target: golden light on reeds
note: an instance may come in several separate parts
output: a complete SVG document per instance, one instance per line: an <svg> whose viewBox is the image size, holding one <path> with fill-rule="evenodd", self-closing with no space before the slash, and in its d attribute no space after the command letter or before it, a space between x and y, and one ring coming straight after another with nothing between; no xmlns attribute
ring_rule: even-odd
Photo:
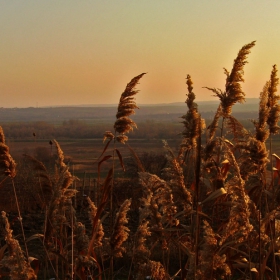
<svg viewBox="0 0 280 280"><path fill-rule="evenodd" d="M126 133L128 133L133 130L133 127L137 127L136 123L128 117L131 115L135 113L134 109L138 108L136 104L134 96L139 92L135 89L135 88L139 81L146 73L143 73L133 78L127 85L125 89L120 98L118 109L116 116L117 120L115 122L114 127L116 132L120 134L119 138L117 138L117 141L124 143L126 142L128 138L122 136Z"/></svg>
<svg viewBox="0 0 280 280"><path fill-rule="evenodd" d="M238 54L236 59L234 61L233 67L230 73L227 69L223 69L226 76L226 80L225 89L223 92L221 89L205 87L213 92L220 99L222 108L222 112L225 117L231 114L231 110L233 105L238 102L241 103L245 101L245 94L242 89L241 82L244 82L244 66L247 62L246 60L248 55L250 52L251 48L255 45L255 41L254 41L242 47Z"/></svg>
<svg viewBox="0 0 280 280"><path fill-rule="evenodd" d="M6 144L5 142L5 138L3 130L1 126L0 127L0 169L2 169L5 175L10 177L13 178L16 176L16 164L9 152L9 148Z"/></svg>

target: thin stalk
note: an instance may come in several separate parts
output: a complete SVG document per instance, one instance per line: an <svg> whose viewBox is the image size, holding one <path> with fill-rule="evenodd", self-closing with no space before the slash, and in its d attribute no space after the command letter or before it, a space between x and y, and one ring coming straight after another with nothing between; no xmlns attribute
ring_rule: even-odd
<svg viewBox="0 0 280 280"><path fill-rule="evenodd" d="M273 166L272 147L272 134L270 133L269 137L270 149L270 153L271 171L271 183L273 196L272 203L272 210L276 209L275 208L275 190L273 174ZM275 230L275 218L274 218L273 222L274 224L272 228L271 223L270 224L270 228L272 244L273 254L273 259L274 273L273 275L274 279L278 279L277 274L277 270L275 254L275 245L274 240L276 235Z"/></svg>
<svg viewBox="0 0 280 280"><path fill-rule="evenodd" d="M55 258L55 272L57 276L58 274L58 257L56 253ZM58 250L57 238L57 236L55 239L55 249L57 253Z"/></svg>
<svg viewBox="0 0 280 280"><path fill-rule="evenodd" d="M220 139L221 137L220 142L220 146L217 160L217 164L219 165L221 150L222 152L222 146L221 144L223 135L224 127L224 123L225 117L222 118L221 132Z"/></svg>
<svg viewBox="0 0 280 280"><path fill-rule="evenodd" d="M248 251L249 259L249 263L251 263L251 249L249 245L248 247ZM251 280L252 280L252 273L251 269L249 269L250 279Z"/></svg>
<svg viewBox="0 0 280 280"><path fill-rule="evenodd" d="M71 204L71 279L73 280L74 272L74 229L73 212L73 208Z"/></svg>
<svg viewBox="0 0 280 280"><path fill-rule="evenodd" d="M74 200L74 208L77 209L77 200L76 198L77 196L75 191ZM73 183L73 188L76 192L76 180L74 180ZM72 175L74 176L75 173L73 172L75 171L74 166L74 162L72 165Z"/></svg>
<svg viewBox="0 0 280 280"><path fill-rule="evenodd" d="M275 208L275 189L273 175L273 166L272 162L273 164L272 149L272 136L270 132L269 138L270 150L270 154L271 170L271 182L273 197L273 201L272 205L274 211Z"/></svg>
<svg viewBox="0 0 280 280"><path fill-rule="evenodd" d="M112 175L112 183L110 197L110 233L112 236L113 232L113 225L114 227L113 220L113 197L114 185L115 163L115 156L116 136L116 132L115 130L115 135L113 145L113 158ZM110 260L109 279L113 279L114 267L114 261L113 254L110 259Z"/></svg>
<svg viewBox="0 0 280 280"><path fill-rule="evenodd" d="M259 255L259 279L262 280L261 262L261 234L261 214L262 204L261 206L262 200L262 188L261 190L259 206L259 227L258 231L259 237L258 239L259 243L259 253L258 251Z"/></svg>
<svg viewBox="0 0 280 280"><path fill-rule="evenodd" d="M200 217L198 213L199 211L199 195L200 191L199 189L200 177L201 157L201 118L199 121L199 135L197 140L196 159L195 180L196 178L196 190L195 194L196 198L195 204L196 203L195 207L196 209L196 226L195 245L195 255L196 253L195 260L195 276L197 270L199 258L199 250L198 246L199 242L200 226Z"/></svg>
<svg viewBox="0 0 280 280"><path fill-rule="evenodd" d="M24 243L26 252L27 261L29 260L29 256L28 251L26 240L23 226L21 213L20 210L17 196L14 182L13 178L11 179L13 187L13 188L16 204L19 217L19 219L21 227L23 238Z"/></svg>

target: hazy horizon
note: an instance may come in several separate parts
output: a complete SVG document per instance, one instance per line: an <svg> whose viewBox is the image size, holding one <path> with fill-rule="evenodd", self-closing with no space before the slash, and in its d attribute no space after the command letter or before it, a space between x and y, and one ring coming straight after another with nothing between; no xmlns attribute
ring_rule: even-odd
<svg viewBox="0 0 280 280"><path fill-rule="evenodd" d="M20 109L37 108L49 108L70 107L116 107L117 109L118 103L104 103L96 104L92 103L84 104L80 103L82 104L72 104L64 105L66 104L55 105L57 104L43 106L39 106L39 104L36 104L36 106L21 106L23 107L15 106L10 106L8 107L0 106L0 108L5 109L12 109L16 108ZM139 103L137 104L139 108L143 107L162 106L186 106L186 103L184 99L183 101L162 103ZM259 104L259 98L245 98L245 101L242 103L236 103L234 107L242 106L248 104ZM220 102L220 100L216 98L217 99L207 100L195 100L195 102L199 105L197 106L202 105L213 104L218 105Z"/></svg>
<svg viewBox="0 0 280 280"><path fill-rule="evenodd" d="M248 63L245 67L245 82L243 86L247 98L257 98L265 83L269 79L272 65L279 64L280 56L278 49L280 45L279 14L280 2L274 1L221 1L215 0L147 1L111 0L105 1L76 1L72 0L50 1L21 1L10 0L0 2L0 37L0 81L1 107L11 108L65 106L85 104L116 104L127 83L135 76L143 72L147 72L137 87L139 91L136 97L137 104L155 104L181 102L185 101L187 90L185 83L186 75L190 74L194 83L194 91L198 101L216 99L204 86L224 89L225 78L223 67L230 71L234 60L240 48L256 39L256 44L248 58Z"/></svg>

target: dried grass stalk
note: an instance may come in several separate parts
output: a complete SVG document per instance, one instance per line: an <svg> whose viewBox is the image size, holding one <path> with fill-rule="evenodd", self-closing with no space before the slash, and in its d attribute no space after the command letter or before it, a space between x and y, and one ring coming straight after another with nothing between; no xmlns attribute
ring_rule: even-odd
<svg viewBox="0 0 280 280"><path fill-rule="evenodd" d="M124 252L125 252L125 247L123 247L123 244L127 239L129 235L129 229L126 225L128 222L127 216L127 212L129 211L131 203L131 199L126 199L121 206L118 213L116 215L115 222L112 235L111 234L110 242L112 253L115 257L122 257Z"/></svg>
<svg viewBox="0 0 280 280"><path fill-rule="evenodd" d="M170 279L170 277L166 271L165 270L162 264L159 262L149 260L148 262L141 265L140 264L140 268L136 277L137 280L147 279L151 279L164 280Z"/></svg>
<svg viewBox="0 0 280 280"><path fill-rule="evenodd" d="M104 235L103 227L101 222L100 219L98 219L97 228L93 228L92 231L96 231L95 236L94 248L103 246L102 245L102 242ZM94 223L96 216L97 212L97 208L92 200L88 197L87 196L87 200L89 204L89 215L91 222L92 225L94 225Z"/></svg>
<svg viewBox="0 0 280 280"><path fill-rule="evenodd" d="M133 78L127 85L125 89L120 98L118 109L116 116L117 119L114 125L115 131L121 134L129 133L134 128L132 127L137 127L136 123L129 118L129 116L135 113L134 109L138 108L135 102L134 95L136 95L138 91L135 88L139 81L145 73L143 73ZM117 140L123 143L124 143L128 140L125 138L118 138Z"/></svg>
<svg viewBox="0 0 280 280"><path fill-rule="evenodd" d="M60 234L61 226L71 219L72 211L73 210L71 198L75 195L77 191L69 188L75 179L76 179L70 172L67 165L64 162L64 157L63 152L60 146L56 140L54 140L55 146L56 146L58 159L57 159L55 176L52 185L53 192L50 201L47 211L47 217L45 235L45 242L47 246L51 244L52 234Z"/></svg>
<svg viewBox="0 0 280 280"><path fill-rule="evenodd" d="M197 146L197 139L200 135L201 127L201 118L199 114L197 109L198 105L194 102L195 98L195 94L192 92L193 88L192 85L193 83L190 75L187 75L187 81L188 89L187 100L184 102L188 105L188 110L187 114L183 115L182 117L184 121L183 122L185 128L182 134L184 138L182 142L181 146L182 150L194 148L193 149Z"/></svg>
<svg viewBox="0 0 280 280"><path fill-rule="evenodd" d="M13 238L12 231L6 214L3 210L2 212L0 221L3 227L4 231L5 238L8 248L9 254L1 260L0 265L9 269L11 279L16 280L33 280L37 279L37 277L30 265L28 261L25 260L24 254L17 240Z"/></svg>
<svg viewBox="0 0 280 280"><path fill-rule="evenodd" d="M267 121L269 116L268 97L268 91L270 84L269 82L266 82L265 87L264 85L263 90L260 94L259 111L259 117L258 121L253 121L256 131L256 139L262 142L265 142L267 139L269 135L269 132L266 126L267 126Z"/></svg>
<svg viewBox="0 0 280 280"><path fill-rule="evenodd" d="M280 116L280 107L278 103L278 101L280 97L279 95L276 95L277 89L277 87L279 83L279 78L277 77L277 73L278 71L276 65L274 65L271 73L270 82L268 89L268 101L267 105L269 109L269 115L267 121L267 123L269 127L269 132L272 134L277 134L280 128L278 125L278 121Z"/></svg>
<svg viewBox="0 0 280 280"><path fill-rule="evenodd" d="M222 236L219 243L221 246L227 239L234 240L236 244L246 241L250 233L254 229L250 222L250 199L245 190L245 183L241 176L240 170L234 155L230 149L228 149L227 153L229 161L235 170L235 175L230 178L226 183L226 189L231 198L232 206L230 210L229 219L228 223L227 223Z"/></svg>
<svg viewBox="0 0 280 280"><path fill-rule="evenodd" d="M9 148L5 143L5 138L3 130L1 126L0 127L0 169L3 170L4 175L13 178L16 176L16 164L9 152Z"/></svg>
<svg viewBox="0 0 280 280"><path fill-rule="evenodd" d="M171 187L167 183L167 182L161 179L157 176L146 172L140 172L139 175L141 185L142 185L145 196L141 199L143 207L140 212L140 219L141 221L149 217L151 218L151 229L158 231L162 230L164 225L176 226L180 222L174 217L177 212L177 208L173 200L173 196Z"/></svg>
<svg viewBox="0 0 280 280"><path fill-rule="evenodd" d="M236 102L243 103L245 100L245 93L242 91L241 82L245 82L243 77L244 73L243 67L248 62L246 61L247 57L250 52L251 48L255 45L255 41L254 41L242 47L238 54L236 59L234 61L233 67L230 73L225 69L224 70L226 77L225 92L219 89L206 87L209 91L210 90L220 99L222 108L222 112L225 118L231 114L232 107Z"/></svg>
<svg viewBox="0 0 280 280"><path fill-rule="evenodd" d="M203 227L204 231L203 243L201 253L201 267L198 279L205 279L209 278L217 279L221 278L222 279L227 276L230 277L231 273L230 267L226 263L227 256L224 254L220 256L218 253L219 248L218 243L219 235L215 234L208 222L204 220L203 223L204 223Z"/></svg>
<svg viewBox="0 0 280 280"><path fill-rule="evenodd" d="M149 226L149 221L143 219L137 229L134 247L134 252L133 259L134 265L147 262L150 256L151 252L147 247L146 245L146 241L148 236L151 236L151 232Z"/></svg>

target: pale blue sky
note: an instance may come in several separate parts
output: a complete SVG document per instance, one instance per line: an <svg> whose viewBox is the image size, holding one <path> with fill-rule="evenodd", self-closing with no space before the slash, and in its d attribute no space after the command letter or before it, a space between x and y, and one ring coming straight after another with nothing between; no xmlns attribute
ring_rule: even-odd
<svg viewBox="0 0 280 280"><path fill-rule="evenodd" d="M83 104L117 103L126 84L133 77L143 72L149 72L142 79L138 87L137 103L166 103L184 101L187 90L185 80L187 73L192 76L197 100L212 100L211 93L202 86L223 88L225 77L223 73L223 67L231 70L233 61L242 46L254 40L258 41L248 59L249 63L245 67L245 81L244 88L247 97L258 97L265 81L269 79L272 64L280 65L280 0L273 0L191 0L144 0L138 1L130 0L76 1L72 0L48 1L34 0L0 1L0 81L1 107L20 107Z"/></svg>

